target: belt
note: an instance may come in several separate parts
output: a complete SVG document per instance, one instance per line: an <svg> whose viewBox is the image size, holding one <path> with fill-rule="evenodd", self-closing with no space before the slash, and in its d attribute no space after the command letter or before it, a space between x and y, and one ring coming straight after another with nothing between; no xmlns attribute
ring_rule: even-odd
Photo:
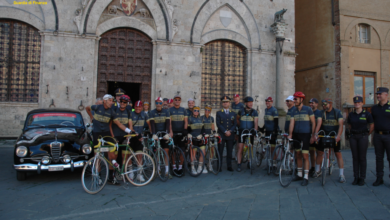
<svg viewBox="0 0 390 220"><path fill-rule="evenodd" d="M390 134L390 131L374 131L378 134Z"/></svg>
<svg viewBox="0 0 390 220"><path fill-rule="evenodd" d="M354 132L352 129L351 134L367 134L367 131L359 131L355 130Z"/></svg>

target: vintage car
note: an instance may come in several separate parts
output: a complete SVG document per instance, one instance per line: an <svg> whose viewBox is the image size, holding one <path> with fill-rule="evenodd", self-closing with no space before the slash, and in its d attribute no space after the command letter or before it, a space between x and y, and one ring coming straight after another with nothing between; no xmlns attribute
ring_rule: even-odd
<svg viewBox="0 0 390 220"><path fill-rule="evenodd" d="M14 167L17 173L17 180L21 181L26 179L26 172L31 171L37 172L38 174L42 171L62 171L66 169L74 170L76 168L82 168L87 160L93 156L93 150L91 142L92 138L85 125L81 114L79 111L68 109L48 108L46 109L38 109L30 111L27 115L22 133L16 141L14 152Z"/></svg>

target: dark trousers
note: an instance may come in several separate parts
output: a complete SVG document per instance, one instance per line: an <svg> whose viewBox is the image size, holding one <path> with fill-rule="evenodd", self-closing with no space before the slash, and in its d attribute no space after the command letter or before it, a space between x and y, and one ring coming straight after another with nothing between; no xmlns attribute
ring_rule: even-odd
<svg viewBox="0 0 390 220"><path fill-rule="evenodd" d="M227 154L226 161L227 163L227 167L232 167L232 154L234 139L230 140L222 139L221 143L219 144L218 149L221 159L221 166L223 162L223 153L226 143Z"/></svg>
<svg viewBox="0 0 390 220"><path fill-rule="evenodd" d="M352 153L353 161L353 168L354 176L355 178L359 178L366 179L367 159L368 139L368 135L356 134L352 134L349 140Z"/></svg>
<svg viewBox="0 0 390 220"><path fill-rule="evenodd" d="M382 135L375 133L373 143L375 148L376 162L376 176L382 178L384 174L384 156L386 150L387 158L390 167L390 136L389 134L385 135Z"/></svg>

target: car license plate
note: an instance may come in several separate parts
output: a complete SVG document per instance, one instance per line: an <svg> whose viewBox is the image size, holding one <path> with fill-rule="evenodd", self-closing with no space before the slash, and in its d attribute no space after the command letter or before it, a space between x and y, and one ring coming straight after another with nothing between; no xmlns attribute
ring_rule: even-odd
<svg viewBox="0 0 390 220"><path fill-rule="evenodd" d="M62 166L57 166L55 167L49 167L49 171L63 171L64 169L64 167Z"/></svg>
<svg viewBox="0 0 390 220"><path fill-rule="evenodd" d="M107 147L101 147L100 150L100 152L108 152L109 150L109 148Z"/></svg>

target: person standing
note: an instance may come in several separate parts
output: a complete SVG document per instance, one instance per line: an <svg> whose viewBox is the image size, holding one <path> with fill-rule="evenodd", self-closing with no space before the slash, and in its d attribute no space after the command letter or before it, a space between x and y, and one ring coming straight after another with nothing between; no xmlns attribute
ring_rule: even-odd
<svg viewBox="0 0 390 220"><path fill-rule="evenodd" d="M169 99L167 103L168 103L168 109L172 108L173 106L174 108L174 102L173 104L174 100L173 99Z"/></svg>
<svg viewBox="0 0 390 220"><path fill-rule="evenodd" d="M223 107L223 109L222 110L217 112L216 115L216 122L219 134L222 139L222 140L218 147L219 152L221 159L221 163L220 163L222 166L223 158L223 152L226 145L227 156L226 158L227 166L227 170L233 172L232 163L232 151L234 139L235 137L233 133L237 125L236 116L236 114L229 109L231 99L227 96L223 96L221 99ZM222 172L222 168L220 168L220 172Z"/></svg>
<svg viewBox="0 0 390 220"><path fill-rule="evenodd" d="M125 91L123 89L119 88L115 90L115 101L112 106L113 108L120 107L120 97L123 95L125 95Z"/></svg>
<svg viewBox="0 0 390 220"><path fill-rule="evenodd" d="M290 121L289 134L288 138L299 142L293 142L293 145L296 152L297 169L298 171L297 176L293 177L293 181L302 180L301 186L308 186L309 168L310 165L308 152L309 154L310 141L315 138L315 118L311 108L302 104L306 96L301 92L294 92L294 98L295 108L292 112ZM301 172L304 168L304 173ZM304 165L302 160L302 159L304 160ZM302 144L302 150L301 147L301 142ZM312 124L313 126L309 126Z"/></svg>
<svg viewBox="0 0 390 220"><path fill-rule="evenodd" d="M387 158L390 167L390 103L388 99L388 95L389 89L385 87L378 87L376 92L377 96L377 99L379 103L371 108L371 113L373 117L374 122L374 126L375 132L373 142L375 148L376 162L376 174L377 178L373 185L374 186L378 186L384 183L383 179L384 173L383 168L384 170L384 156L385 150L387 154Z"/></svg>
<svg viewBox="0 0 390 220"><path fill-rule="evenodd" d="M278 125L279 121L277 108L273 107L273 101L272 97L268 97L266 100L265 98L266 106L264 118L264 127L259 130L264 131L265 128L265 135L267 136L271 136L270 142L271 148L271 156L275 148L278 131ZM273 168L277 169L276 168L277 164L276 165L276 160L273 160Z"/></svg>
<svg viewBox="0 0 390 220"><path fill-rule="evenodd" d="M203 153L204 156L205 154L205 146L203 140L204 129L204 125L201 117L200 116L200 107L196 106L193 109L193 115L188 117L188 136L192 138L192 142L193 146L197 146ZM203 157L199 158L199 165L197 171L194 165L194 161L190 161L191 163L191 172L196 175L197 174L201 172L203 166L204 158ZM193 148L191 153L195 156L197 149ZM207 169L205 168L202 173L208 173ZM193 160L193 158L190 159Z"/></svg>
<svg viewBox="0 0 390 220"><path fill-rule="evenodd" d="M192 114L193 109L195 105L195 100L191 98L189 99L188 100L188 109L186 109L187 116L190 117Z"/></svg>
<svg viewBox="0 0 390 220"><path fill-rule="evenodd" d="M310 146L309 150L310 158L311 168L309 171L309 177L313 177L314 173L315 173L316 155L317 144L315 140L314 139L310 141ZM316 98L312 98L309 102L311 108L314 114L316 125L319 123L318 119L322 116L321 112L318 108L318 104L319 102ZM310 126L313 126L311 123ZM317 127L315 126L314 126L315 128Z"/></svg>
<svg viewBox="0 0 390 220"><path fill-rule="evenodd" d="M239 94L234 94L233 99L234 102L232 103L231 107L231 111L232 111L237 114L240 110L245 109L245 108L244 104L240 102L240 98ZM239 146L238 148L239 142L239 138L240 140L239 134L239 130L237 125L235 132L234 130L234 133L235 137L234 146L235 158L237 161L238 163L238 156Z"/></svg>
<svg viewBox="0 0 390 220"><path fill-rule="evenodd" d="M286 116L285 126L284 129L285 133L289 133L289 128L291 116L292 111L295 109L294 101L294 97L292 96L287 96L289 97L285 100L286 102L286 106L287 104L288 110Z"/></svg>
<svg viewBox="0 0 390 220"><path fill-rule="evenodd" d="M355 96L353 99L354 105L355 110L349 113L347 121L351 135L349 139L353 160L353 164L354 180L351 185L356 185L363 186L365 183L367 164L367 158L366 158L368 146L368 136L372 133L374 129L374 125L372 115L366 111L362 108L363 104L363 97L359 96Z"/></svg>
<svg viewBox="0 0 390 220"><path fill-rule="evenodd" d="M247 129L248 130L254 129L256 130L258 126L258 115L257 111L252 108L253 106L253 101L254 101L252 97L249 96L244 99L245 104L245 108L240 110L238 113L237 118L237 127L239 127L239 140L237 157L237 172L241 172L242 153L244 145L245 139L241 139L241 137L243 130ZM252 130L252 136L250 136L250 140L253 145L254 142L254 137L256 134L256 132ZM247 164L248 169L250 168L249 161Z"/></svg>
<svg viewBox="0 0 390 220"><path fill-rule="evenodd" d="M339 175L339 183L345 183L346 181L344 174L344 164L341 151L340 153L340 144L341 136L343 132L343 126L344 122L343 117L340 110L333 108L333 101L328 98L323 100L322 101L323 111L321 111L321 115L322 115L321 119L318 119L318 124L316 127L316 134L321 128L325 133L325 135L329 135L331 132L335 132L336 137L333 141L332 146L333 146L333 150L337 159L340 174ZM328 146L323 142L323 138L320 138L317 148L316 171L312 177L317 178L322 175L322 171L320 169L323 160L324 148Z"/></svg>

